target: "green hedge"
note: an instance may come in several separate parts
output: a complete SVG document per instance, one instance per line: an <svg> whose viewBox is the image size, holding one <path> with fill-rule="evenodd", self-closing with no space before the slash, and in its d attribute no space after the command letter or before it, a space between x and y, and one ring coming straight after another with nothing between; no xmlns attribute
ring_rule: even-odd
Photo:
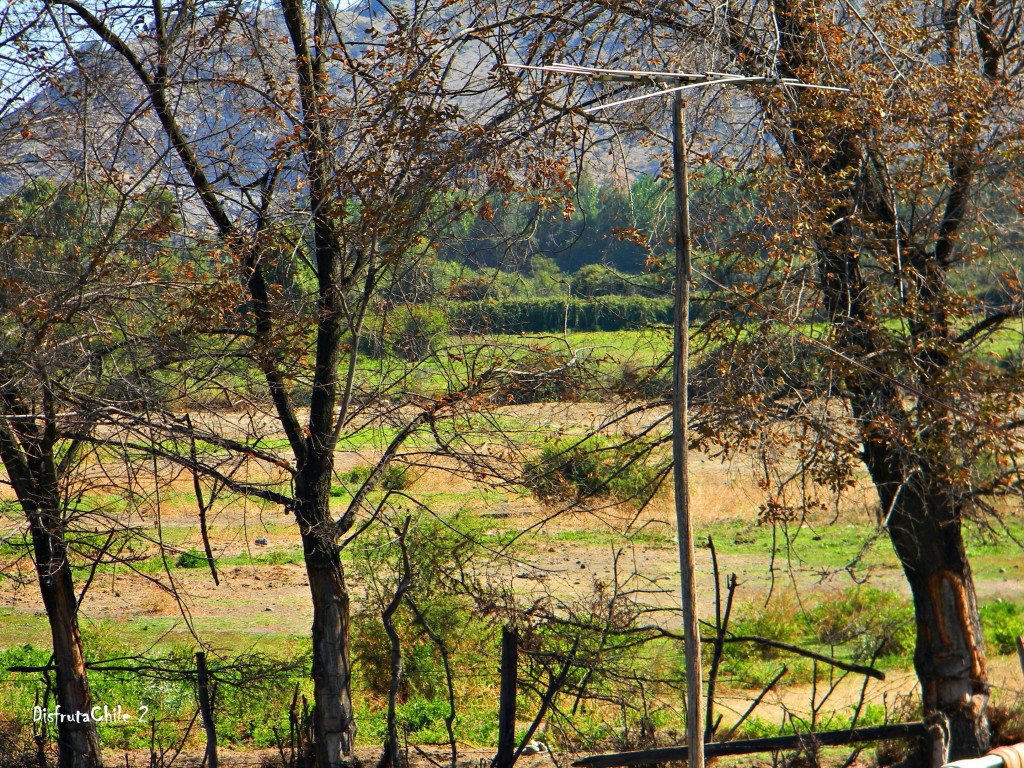
<svg viewBox="0 0 1024 768"><path fill-rule="evenodd" d="M671 324L673 315L673 300L669 298L651 298L639 296L606 296L598 299L572 299L568 304L568 314L565 300L560 298L513 299L494 301L456 302L450 305L451 326L457 332L486 332L490 333L511 332L559 332L567 325L571 331L614 331ZM699 315L699 303L691 308L691 313Z"/></svg>

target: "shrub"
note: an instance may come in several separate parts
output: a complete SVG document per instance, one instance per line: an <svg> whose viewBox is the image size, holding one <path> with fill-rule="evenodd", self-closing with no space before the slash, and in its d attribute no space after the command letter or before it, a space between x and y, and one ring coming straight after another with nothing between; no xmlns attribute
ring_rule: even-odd
<svg viewBox="0 0 1024 768"><path fill-rule="evenodd" d="M175 565L177 568L188 569L202 568L207 567L207 559L205 553L190 548L188 551L181 552L175 560Z"/></svg>
<svg viewBox="0 0 1024 768"><path fill-rule="evenodd" d="M400 305L383 314L366 318L360 338L360 352L374 359L381 359L392 355L401 359L414 362L425 358L443 344L450 330L450 324L445 313L428 305Z"/></svg>
<svg viewBox="0 0 1024 768"><path fill-rule="evenodd" d="M448 738L444 724L444 719L449 713L449 704L447 700L442 698L432 699L424 699L420 698L409 702L398 708L398 718L401 728L407 731L418 743L437 744L446 742Z"/></svg>
<svg viewBox="0 0 1024 768"><path fill-rule="evenodd" d="M591 437L581 441L573 439L550 441L543 446L539 457L526 463L525 469L535 496L544 501L562 501L592 497L609 497L620 502L646 503L658 488L661 473L651 454L652 446L639 440L624 442L605 438Z"/></svg>
<svg viewBox="0 0 1024 768"><path fill-rule="evenodd" d="M391 463L385 469L377 485L378 489L386 491L404 490L410 487L412 480L408 467L400 464ZM355 492L370 476L374 468L370 465L360 465L340 475L341 480L346 484L347 488L332 487L331 495L336 497Z"/></svg>
<svg viewBox="0 0 1024 768"><path fill-rule="evenodd" d="M766 605L760 601L744 603L740 605L729 627L731 633L738 636L756 636L781 642L795 642L803 635L806 625L801 607L791 593L784 591L777 591ZM757 646L757 654L763 659L776 659L784 652L769 646ZM746 652L736 648L736 653Z"/></svg>
<svg viewBox="0 0 1024 768"><path fill-rule="evenodd" d="M509 375L492 396L492 400L504 404L523 404L547 402L564 402L578 400L586 390L585 374L581 366L565 366L564 361L542 352L534 351L515 360L516 373Z"/></svg>
<svg viewBox="0 0 1024 768"><path fill-rule="evenodd" d="M855 656L860 658L901 656L911 652L915 639L912 606L906 598L868 586L854 586L831 598L821 601L811 613L817 641L832 646L853 643Z"/></svg>
<svg viewBox="0 0 1024 768"><path fill-rule="evenodd" d="M1024 635L1024 617L1019 606L1013 603L998 600L984 605L979 610L986 646L988 651L1001 655L1012 653L1016 650L1016 637Z"/></svg>
<svg viewBox="0 0 1024 768"><path fill-rule="evenodd" d="M629 398L637 398L649 400L666 398L670 396L672 390L671 373L654 367L640 367L630 361L624 361L609 383L610 389L621 396Z"/></svg>
<svg viewBox="0 0 1024 768"><path fill-rule="evenodd" d="M398 308L393 314L395 333L392 343L393 353L402 360L416 361L425 358L444 342L450 330L448 319L443 312L424 305Z"/></svg>
<svg viewBox="0 0 1024 768"><path fill-rule="evenodd" d="M426 519L410 528L407 539L410 561L412 589L409 593L433 633L442 638L447 648L454 672L476 669L491 640L491 633L467 591L473 586L467 573L468 565L483 555L479 525L456 515L442 520ZM401 567L401 553L392 530L384 528L360 539L353 549L353 567L366 584L366 598L353 616L352 631L352 654L361 683L377 695L386 695L390 687L390 646L381 618L383 609L391 600ZM440 651L425 629L417 620L407 601L403 603L392 618L400 639L403 663L402 698L410 700L417 696L429 700L444 698L447 693L445 673Z"/></svg>

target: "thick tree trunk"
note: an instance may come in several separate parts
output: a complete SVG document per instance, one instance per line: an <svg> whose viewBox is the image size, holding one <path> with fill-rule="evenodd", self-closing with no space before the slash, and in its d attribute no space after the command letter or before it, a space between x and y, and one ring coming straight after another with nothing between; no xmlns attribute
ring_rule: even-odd
<svg viewBox="0 0 1024 768"><path fill-rule="evenodd" d="M306 567L313 607L312 641L313 645L314 717L315 759L319 768L335 767L343 764L343 757L351 754L356 734L356 728L351 699L350 634L350 603L336 542L334 522L330 515L329 502L330 470L319 472L303 471L296 485L297 506L296 511L302 537Z"/></svg>
<svg viewBox="0 0 1024 768"><path fill-rule="evenodd" d="M30 521L41 593L51 630L57 689L56 700L60 707L58 723L58 756L60 768L102 768L102 757L95 724L90 717L92 702L84 660L81 636L77 619L77 603L72 576L66 556L66 546L59 528L46 525L37 513Z"/></svg>
<svg viewBox="0 0 1024 768"><path fill-rule="evenodd" d="M68 557L59 486L59 473L54 461L54 439L49 429L39 431L24 409L15 390L5 389L0 407L0 457L30 529L32 539L34 562L51 631L54 664L56 668L56 701L59 706L58 730L59 768L102 768L102 755L95 725L91 718L92 701L88 681L78 620L78 604ZM17 432L9 426L7 415L12 412L21 417Z"/></svg>
<svg viewBox="0 0 1024 768"><path fill-rule="evenodd" d="M897 474L892 471L896 463L888 450L876 444L865 450L869 468L880 495L888 531L913 594L917 635L914 660L921 687L924 716L938 721L938 727L932 729L931 743L924 745L917 764L937 767L942 761L979 756L989 749L989 729L985 710L989 695L984 648L973 579L964 545L959 504L954 490L924 464Z"/></svg>

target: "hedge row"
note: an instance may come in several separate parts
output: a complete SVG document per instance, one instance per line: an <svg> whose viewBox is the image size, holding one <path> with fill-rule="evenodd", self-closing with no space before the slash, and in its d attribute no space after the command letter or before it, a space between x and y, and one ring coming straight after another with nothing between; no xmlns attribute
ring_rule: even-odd
<svg viewBox="0 0 1024 768"><path fill-rule="evenodd" d="M567 325L570 330L583 331L614 331L639 328L647 326L671 324L673 317L673 300L669 298L651 298L639 296L606 296L593 299L571 299L567 308L565 299L555 298L516 299L493 301L455 302L448 306L452 329L459 333L476 332L498 333L503 332L559 332ZM699 314L700 306L696 304L691 309L691 314Z"/></svg>

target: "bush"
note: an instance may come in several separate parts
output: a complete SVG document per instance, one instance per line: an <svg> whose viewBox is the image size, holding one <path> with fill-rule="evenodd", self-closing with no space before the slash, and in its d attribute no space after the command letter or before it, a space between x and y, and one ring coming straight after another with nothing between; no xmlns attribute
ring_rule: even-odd
<svg viewBox="0 0 1024 768"><path fill-rule="evenodd" d="M987 650L991 653L1003 655L1015 652L1017 637L1024 635L1024 617L1019 606L1015 604L1000 600L983 605L979 610Z"/></svg>
<svg viewBox="0 0 1024 768"><path fill-rule="evenodd" d="M205 554L194 549L190 549L179 554L175 561L175 567L185 569L194 569L207 567L207 559Z"/></svg>
<svg viewBox="0 0 1024 768"><path fill-rule="evenodd" d="M729 627L731 633L738 636L756 636L781 642L794 642L800 639L804 633L806 625L801 607L791 593L784 591L777 591L767 605L761 602L747 602L740 605ZM772 647L758 645L757 654L763 659L776 659L784 652ZM737 653L743 652L737 649Z"/></svg>
<svg viewBox="0 0 1024 768"><path fill-rule="evenodd" d="M444 343L450 330L448 319L443 312L423 305L401 308L394 313L395 336L392 345L393 353L399 358L410 361L422 360Z"/></svg>
<svg viewBox="0 0 1024 768"><path fill-rule="evenodd" d="M547 402L569 402L578 400L587 390L584 369L580 366L565 366L564 361L544 352L534 351L515 359L515 374L509 374L492 396L492 400L502 404L523 404Z"/></svg>
<svg viewBox="0 0 1024 768"><path fill-rule="evenodd" d="M444 722L449 713L449 702L441 697L436 699L416 699L400 706L397 713L400 727L408 732L411 738L415 739L415 743L428 744L438 744L447 742L448 738Z"/></svg>
<svg viewBox="0 0 1024 768"><path fill-rule="evenodd" d="M672 389L671 372L652 367L641 367L630 361L624 361L609 383L610 389L621 396L631 399L637 398L647 400L662 399L670 397Z"/></svg>
<svg viewBox="0 0 1024 768"><path fill-rule="evenodd" d="M400 464L391 463L385 469L375 488L386 491L395 491L408 489L412 483L412 478L408 467ZM346 484L347 488L332 487L331 495L335 497L353 493L366 482L374 468L371 464L356 467L340 475L340 479Z"/></svg>
<svg viewBox="0 0 1024 768"><path fill-rule="evenodd" d="M456 515L442 520L424 520L410 527L407 539L413 589L409 593L431 630L444 641L455 673L479 668L493 636L467 590L471 587L467 573L471 562L479 560L485 551L479 543L480 525ZM376 695L386 695L390 687L390 644L381 617L384 608L391 600L401 567L401 553L392 530L383 528L361 538L353 548L353 568L366 584L366 598L352 617L352 655L360 683ZM403 666L401 697L410 703L417 697L431 701L447 697L445 672L440 651L423 626L417 620L407 601L403 602L392 618L401 643ZM417 710L415 705L406 715Z"/></svg>
<svg viewBox="0 0 1024 768"><path fill-rule="evenodd" d="M876 655L880 658L902 656L912 651L915 640L912 606L907 598L867 586L849 587L832 599L822 600L811 613L817 641L831 646L853 644L855 656L864 659Z"/></svg>
<svg viewBox="0 0 1024 768"><path fill-rule="evenodd" d="M641 441L621 442L604 438L590 437L581 441L573 439L551 441L544 445L538 458L527 462L525 470L535 495L543 501L563 501L593 497L609 497L620 502L646 503L658 488L661 473L651 457L652 446Z"/></svg>

